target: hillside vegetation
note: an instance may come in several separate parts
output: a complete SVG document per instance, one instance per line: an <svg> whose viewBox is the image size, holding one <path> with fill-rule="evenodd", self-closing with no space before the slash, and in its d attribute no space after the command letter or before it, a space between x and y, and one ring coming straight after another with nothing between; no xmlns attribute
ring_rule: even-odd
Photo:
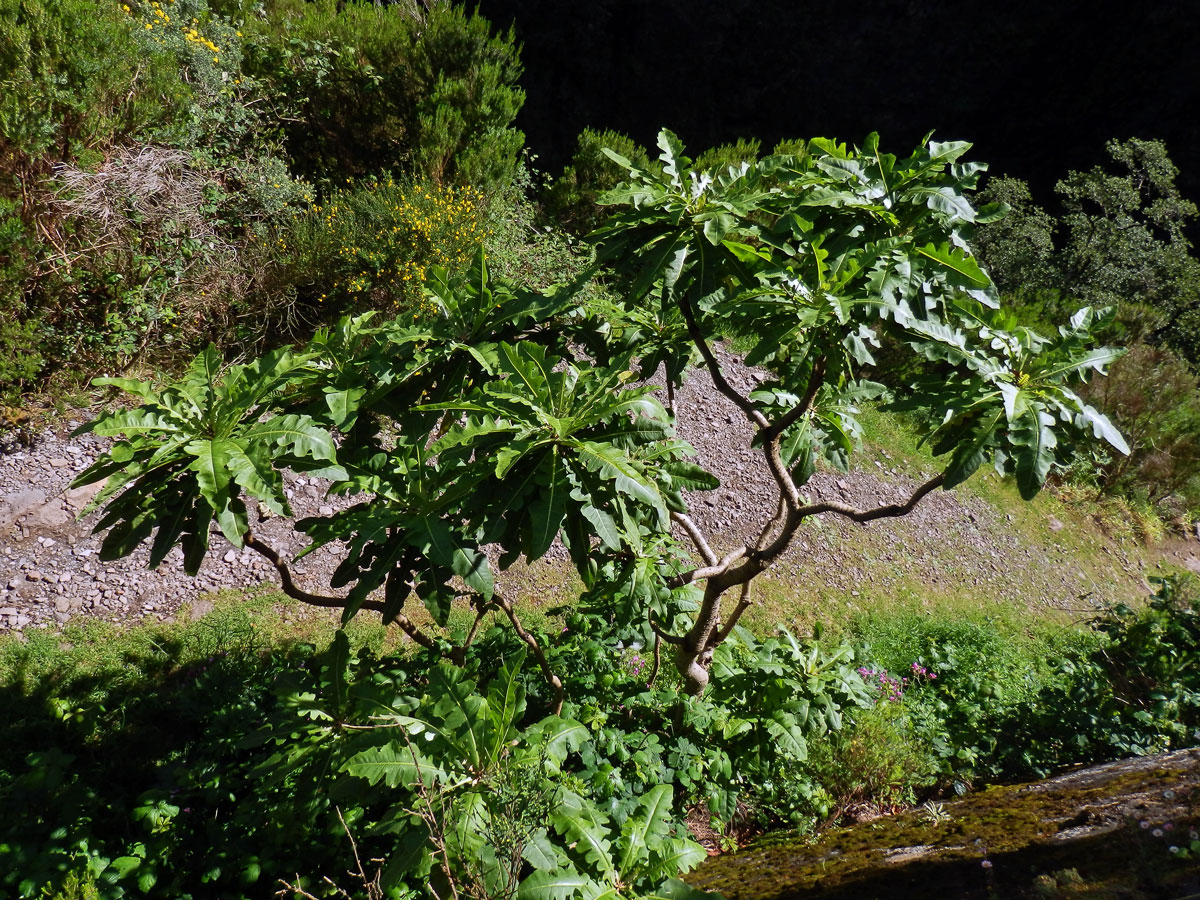
<svg viewBox="0 0 1200 900"><path fill-rule="evenodd" d="M1161 143L1134 140L1110 144L1112 166L1064 176L1060 218L1037 207L1020 181L987 178L966 141L931 139L895 155L880 137L739 142L693 155L665 128L651 151L614 132L584 131L572 164L554 180L531 172L514 119L523 99L515 37L451 3L267 0L0 0L5 96L0 103L0 389L4 395L5 467L55 494L4 493L3 559L19 560L4 593L51 616L3 611L19 635L0 641L0 708L9 727L0 765L0 857L0 888L21 897L331 897L704 900L679 875L764 829L801 829L1078 765L1192 746L1200 733L1200 595L1180 568L1200 563L1184 539L1200 512L1199 266L1184 233L1195 212ZM67 618L81 590L96 615L137 616L122 592L89 588L40 569L96 550L108 576L131 560L220 582L234 565L272 585L238 595L138 598L163 621L124 628ZM37 446L67 439L25 408L51 409L92 375L87 409L60 457L42 462ZM1186 868L1200 851L1195 840L1164 863ZM66 502L95 532L84 539L66 521ZM35 506L65 530L35 535Z"/></svg>

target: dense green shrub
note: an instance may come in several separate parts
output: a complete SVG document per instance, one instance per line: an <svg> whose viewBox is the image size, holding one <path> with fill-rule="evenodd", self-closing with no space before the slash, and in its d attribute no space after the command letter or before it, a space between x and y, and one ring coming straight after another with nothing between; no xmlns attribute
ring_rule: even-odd
<svg viewBox="0 0 1200 900"><path fill-rule="evenodd" d="M1178 173L1161 141L1111 141L1106 147L1114 165L1085 172L1071 171L1055 188L1064 212L1058 219L1036 205L1026 184L1014 178L992 179L980 193L981 200L1007 203L1011 209L1008 217L980 229L976 238L980 256L1001 290L1047 322L1059 321L1062 313L1081 301L1099 306L1117 304L1125 344L1144 339L1171 347L1193 366L1200 365L1200 263L1194 256L1185 229L1197 214L1195 204L1182 198L1175 183Z"/></svg>
<svg viewBox="0 0 1200 900"><path fill-rule="evenodd" d="M344 180L385 172L410 174L416 178L472 186L488 194L511 179L523 145L523 135L511 125L525 98L517 83L522 68L512 32L495 35L486 19L445 3L417 5L356 2L273 0L265 4L266 17L246 17L247 70L268 84L286 140L294 170L326 191Z"/></svg>
<svg viewBox="0 0 1200 900"><path fill-rule="evenodd" d="M240 253L247 229L265 229L311 198L311 189L288 174L255 82L241 73L240 35L231 23L209 12L206 0L131 0L126 4L73 0L62 4L19 3L3 23L11 31L6 64L27 92L12 115L2 115L4 152L0 157L0 196L20 197L20 207L6 213L6 222L39 239L2 247L7 310L4 314L6 341L29 339L19 373L0 373L0 382L53 371L68 359L76 370L91 365L125 366L149 351L158 362L227 332L230 308L249 284Z"/></svg>
<svg viewBox="0 0 1200 900"><path fill-rule="evenodd" d="M423 270L470 256L483 233L474 221L396 222L382 237L342 221L337 227L348 249L313 246L321 235L303 233L314 191L297 173L317 174L327 191L364 172L415 172L420 182L490 193L511 182L523 137L510 126L523 97L515 82L521 68L512 36L494 36L486 20L440 2L425 8L353 4L342 13L333 4L225 2L211 8L207 0L72 0L56 5L35 0L5 0L0 68L12 90L0 105L0 192L6 225L38 241L0 239L4 290L0 320L0 348L21 348L5 355L0 390L54 374L68 358L75 370L152 362L166 366L204 341L242 345L290 317L290 335L303 335L324 318L316 300L342 292L336 306L411 303Z"/></svg>
<svg viewBox="0 0 1200 900"><path fill-rule="evenodd" d="M0 69L6 87L0 99L0 167L7 178L46 172L42 159L72 160L84 151L107 147L144 131L166 125L181 111L181 93L175 67L168 58L141 53L140 24L118 4L85 0L1 0L0 5ZM7 193L13 186L10 181L1 188Z"/></svg>
<svg viewBox="0 0 1200 900"><path fill-rule="evenodd" d="M1200 601L1193 579L1159 579L1156 596L1141 610L1119 606L1098 616L1089 630L1025 639L988 625L905 616L866 623L880 643L874 649L883 664L868 673L885 687L878 702L901 706L912 737L928 751L936 780L960 790L983 781L1039 777L1062 768L1195 745L1200 739L1200 674L1193 665L1200 647Z"/></svg>
<svg viewBox="0 0 1200 900"><path fill-rule="evenodd" d="M388 177L333 191L325 201L297 214L251 250L263 259L250 306L246 311L248 336L260 338L273 332L275 341L284 334L300 339L318 323L325 323L346 312L376 309L395 314L399 309L416 313L427 304L423 291L430 270L436 266L455 274L464 269L487 236L485 199L473 187L457 188L429 182L396 181Z"/></svg>
<svg viewBox="0 0 1200 900"><path fill-rule="evenodd" d="M603 153L606 147L642 167L650 166L648 151L628 136L612 130L597 131L586 127L577 138L577 147L570 161L561 174L545 189L542 205L547 218L561 227L578 236L587 235L607 217L609 211L599 205L598 200L603 193L617 186L626 176L626 170Z"/></svg>
<svg viewBox="0 0 1200 900"><path fill-rule="evenodd" d="M38 322L23 303L22 291L31 252L30 243L26 230L15 210L15 203L0 197L0 398L12 391L19 390L23 383L33 379L41 369L43 361L39 348Z"/></svg>
<svg viewBox="0 0 1200 900"><path fill-rule="evenodd" d="M1200 381L1171 350L1138 343L1108 373L1085 390L1091 401L1108 415L1126 436L1132 452L1127 456L1104 457L1096 461L1097 484L1101 490L1141 498L1156 506L1165 517L1200 516Z"/></svg>
<svg viewBox="0 0 1200 900"><path fill-rule="evenodd" d="M1093 654L1063 657L1055 673L1029 705L1016 709L1005 727L1010 736L1000 755L1009 771L1042 774L1062 767L1192 746L1200 741L1200 673L1195 665L1200 656L1200 595L1195 578L1174 576L1155 580L1158 589L1152 600L1139 610L1120 604L1097 618L1093 626L1107 641Z"/></svg>
<svg viewBox="0 0 1200 900"><path fill-rule="evenodd" d="M349 840L356 842L366 881L378 876L386 897L405 897L429 881L446 886L445 860L459 885L486 884L499 897L518 881L533 895L553 876L583 887L621 877L637 897L701 856L682 829L685 813L722 831L790 825L808 828L862 805L885 809L917 802L930 788L1041 774L1068 766L1197 743L1200 724L1200 600L1183 581L1167 580L1144 610L1117 608L1096 620L1095 631L1044 632L1021 640L991 624L924 616L875 614L855 626L875 644L855 649L840 639L753 638L744 632L717 649L721 676L704 697L685 698L675 677L629 634L578 611L531 629L566 678L567 698L560 716L549 713L553 699L513 632L486 620L458 667L425 652L381 653L373 632L339 633L323 647L270 640L270 597L218 608L211 616L185 625L143 627L121 635L98 624L70 635L72 646L49 634L0 644L0 712L10 728L0 751L0 803L31 814L0 821L0 886L24 897L70 883L91 885L100 897L262 897L286 881L324 897L326 875L353 892L361 889ZM639 849L627 836L649 826ZM580 853L592 841L603 854Z"/></svg>

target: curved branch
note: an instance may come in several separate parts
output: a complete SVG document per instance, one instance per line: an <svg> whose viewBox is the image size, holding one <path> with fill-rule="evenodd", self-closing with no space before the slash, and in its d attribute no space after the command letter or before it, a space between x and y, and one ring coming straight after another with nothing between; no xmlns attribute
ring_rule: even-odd
<svg viewBox="0 0 1200 900"><path fill-rule="evenodd" d="M755 541L754 550L761 551L767 544L770 534L786 520L787 510L784 498L781 495L777 503L776 511L772 518L765 523L759 533L758 537Z"/></svg>
<svg viewBox="0 0 1200 900"><path fill-rule="evenodd" d="M652 687L656 681L661 665L661 648L662 640L661 635L656 634L653 652L653 665L647 681L647 687Z"/></svg>
<svg viewBox="0 0 1200 900"><path fill-rule="evenodd" d="M778 435L764 442L763 449L768 466L780 490L780 499L793 514L799 509L801 501L799 490L783 462L780 450Z"/></svg>
<svg viewBox="0 0 1200 900"><path fill-rule="evenodd" d="M837 514L861 523L880 518L901 516L910 513L924 497L943 483L945 474L938 474L918 487L904 503L885 505L866 510L830 501L825 501L800 508L797 512L804 517L830 512Z"/></svg>
<svg viewBox="0 0 1200 900"><path fill-rule="evenodd" d="M757 562L767 565L787 549L797 529L805 518L827 512L835 513L861 523L880 518L901 516L911 512L923 497L942 484L944 480L944 474L938 474L918 487L904 503L885 505L866 510L834 502L827 501L796 508L790 511L782 531L769 546L761 549L756 548L747 555Z"/></svg>
<svg viewBox="0 0 1200 900"><path fill-rule="evenodd" d="M681 513L671 512L671 519L682 527L692 541L705 563L710 566L717 564L717 558L704 536L690 516Z"/></svg>
<svg viewBox="0 0 1200 900"><path fill-rule="evenodd" d="M666 581L671 588L676 588L725 573L732 564L750 554L750 548L743 546L732 551L714 564L696 568L672 577Z"/></svg>
<svg viewBox="0 0 1200 900"><path fill-rule="evenodd" d="M770 426L765 416L745 397L738 393L726 380L717 361L697 323L689 299L681 296L679 300L679 306L684 317L691 340L697 348L707 367L715 387L738 407L752 423L764 429Z"/></svg>
<svg viewBox="0 0 1200 900"><path fill-rule="evenodd" d="M648 616L648 621L657 638L674 646L682 646L684 643L684 639L665 631L655 620L652 611ZM657 641L656 639L656 655L657 653Z"/></svg>
<svg viewBox="0 0 1200 900"><path fill-rule="evenodd" d="M493 600L506 614L518 635L532 651L537 659L547 681L554 692L555 700L553 715L560 715L564 700L564 690L562 682L550 667L544 652L535 638L525 630L520 621L511 602L498 593L493 595Z"/></svg>
<svg viewBox="0 0 1200 900"><path fill-rule="evenodd" d="M738 604L714 637L710 639L709 645L714 648L718 646L729 637L741 616L752 605L751 592L752 579L742 583Z"/></svg>
<svg viewBox="0 0 1200 900"><path fill-rule="evenodd" d="M451 661L456 665L461 666L465 665L466 653L473 642L484 617L492 605L483 601L480 595L476 607L476 615L463 643L459 646L452 649L450 653Z"/></svg>
<svg viewBox="0 0 1200 900"><path fill-rule="evenodd" d="M348 602L347 598L336 597L314 594L304 590L296 584L288 565L272 547L260 540L251 532L247 532L244 538L244 544L268 560L279 574L282 589L287 596L307 604L325 608L344 609ZM436 645L433 639L422 631L402 613L397 613L392 619L413 641L428 649L434 649ZM360 608L383 613L385 606L383 602L365 599Z"/></svg>
<svg viewBox="0 0 1200 900"><path fill-rule="evenodd" d="M822 384L827 361L825 357L821 357L814 365L805 394L798 405L777 420L764 430L763 435L765 440L772 440L780 436L801 418L808 413Z"/></svg>

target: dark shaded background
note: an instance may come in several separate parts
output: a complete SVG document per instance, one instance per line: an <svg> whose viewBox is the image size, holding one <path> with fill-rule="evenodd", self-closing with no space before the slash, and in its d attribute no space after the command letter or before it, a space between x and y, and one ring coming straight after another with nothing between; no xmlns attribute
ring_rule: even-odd
<svg viewBox="0 0 1200 900"><path fill-rule="evenodd" d="M615 128L652 147L659 126L668 125L695 151L745 135L760 138L766 151L780 138L825 135L857 144L871 130L879 131L884 149L905 156L931 128L939 139L968 139L976 145L969 158L990 162L991 171L1026 178L1042 202L1067 170L1089 168L1105 159L1103 145L1109 138L1162 138L1182 175L1180 185L1189 197L1200 200L1200 97L1200 1L1145 0L1124 4L1016 0L985 3L814 0L479 0L479 10L499 27L514 23L524 48L526 105L519 121L543 171L557 172L568 158L582 127Z"/></svg>

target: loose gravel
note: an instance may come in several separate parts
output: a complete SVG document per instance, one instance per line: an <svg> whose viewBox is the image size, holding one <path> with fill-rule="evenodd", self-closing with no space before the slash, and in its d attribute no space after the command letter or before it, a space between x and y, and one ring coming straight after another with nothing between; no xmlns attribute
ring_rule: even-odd
<svg viewBox="0 0 1200 900"><path fill-rule="evenodd" d="M96 459L107 440L90 435L68 436L89 413L80 411L38 434L31 448L12 447L0 452L0 631L55 627L84 616L112 621L167 620L216 591L275 582L272 566L252 551L235 549L214 530L210 549L197 578L186 576L177 547L157 569L147 569L148 547L117 561L99 560L100 537L91 533L99 514L78 518L98 487L70 488L70 481ZM1084 597L1094 604L1135 594L1143 585L1138 561L1115 544L1108 549L1111 565L1098 576L1060 563L1068 550L1025 540L1003 514L976 496L936 491L905 518L858 525L831 515L818 517L769 573L777 591L793 586L802 594L840 592L851 597L892 594L914 583L941 594L967 588L1001 602L1070 607ZM690 497L694 519L721 550L751 538L775 510L776 495L760 452L749 448L751 428L734 405L715 390L705 371L693 373L675 397L680 436L696 446L699 461L721 478L721 488ZM818 472L806 490L811 498L829 498L864 507L902 500L933 472L914 472L877 451L848 474ZM354 501L326 495L327 484L287 473L286 490L296 516L328 515ZM293 567L299 583L310 591L322 592L339 560L337 544L308 555ZM288 557L307 545L287 519L272 516L256 526L256 533ZM732 355L719 350L731 384L745 391L763 378Z"/></svg>

